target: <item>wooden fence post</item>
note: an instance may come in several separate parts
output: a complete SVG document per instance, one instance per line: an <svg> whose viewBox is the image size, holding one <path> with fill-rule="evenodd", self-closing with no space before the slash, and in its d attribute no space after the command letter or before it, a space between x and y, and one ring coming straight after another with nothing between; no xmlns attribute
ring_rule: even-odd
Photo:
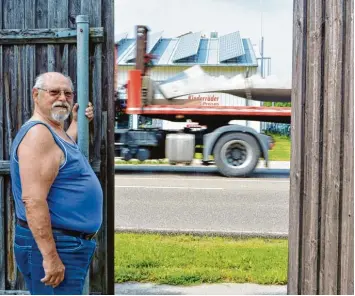
<svg viewBox="0 0 355 296"><path fill-rule="evenodd" d="M292 110L292 127L291 131L292 143L290 205L289 248L288 294L354 294L354 174L354 64L353 0L294 0L294 36Z"/></svg>

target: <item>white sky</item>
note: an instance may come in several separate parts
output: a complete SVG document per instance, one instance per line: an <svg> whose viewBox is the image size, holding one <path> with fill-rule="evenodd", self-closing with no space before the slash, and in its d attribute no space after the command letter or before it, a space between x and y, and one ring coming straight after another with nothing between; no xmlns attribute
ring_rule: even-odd
<svg viewBox="0 0 355 296"><path fill-rule="evenodd" d="M272 64L271 73L283 79L291 79L292 71L292 32L293 10L293 0L115 0L115 34L128 32L130 36L134 36L135 25L147 25L152 32L164 31L163 36L168 38L177 36L190 31L195 32L201 31L209 36L210 31L216 31L221 35L239 30L242 37L250 38L253 44L260 44L261 28L261 14L262 16L262 30L264 38L264 55L272 58Z"/></svg>

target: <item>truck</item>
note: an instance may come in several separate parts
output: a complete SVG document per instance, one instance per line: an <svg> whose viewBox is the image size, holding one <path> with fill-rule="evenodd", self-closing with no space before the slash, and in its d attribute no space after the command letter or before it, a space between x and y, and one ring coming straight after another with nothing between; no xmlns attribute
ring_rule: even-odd
<svg viewBox="0 0 355 296"><path fill-rule="evenodd" d="M186 123L182 130L168 130L160 128L115 129L115 148L118 156L126 160L134 158L141 160L167 158L172 165L179 163L191 164L196 152L202 152L202 165L216 165L221 175L228 177L245 177L251 174L258 164L260 158L264 159L265 167L269 164L269 152L274 146L273 138L250 127L233 123L236 120L245 120L286 123L291 123L291 107L241 106L228 106L216 102L216 98L209 94L218 92L231 94L245 99L249 102L254 101L291 102L291 87L276 85L266 79L255 76L246 75L232 81L218 79L206 75L199 67L195 66L172 78L162 82L158 83L149 78L149 70L153 57L146 52L147 36L148 28L144 26L137 26L136 37L137 35L135 69L129 71L126 87L126 100L125 113L129 115L138 115L146 118L159 119L174 122L193 122L193 124Z"/></svg>

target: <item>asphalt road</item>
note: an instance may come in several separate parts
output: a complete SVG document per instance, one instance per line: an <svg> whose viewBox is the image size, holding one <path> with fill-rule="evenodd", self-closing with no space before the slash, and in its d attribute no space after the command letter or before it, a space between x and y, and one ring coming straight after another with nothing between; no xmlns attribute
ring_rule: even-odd
<svg viewBox="0 0 355 296"><path fill-rule="evenodd" d="M226 178L214 175L180 174L138 174L116 173L115 188L115 223L116 229L127 229L170 230L223 232L268 233L277 233L288 234L289 177L276 178L271 175L267 178L263 177L241 179Z"/></svg>

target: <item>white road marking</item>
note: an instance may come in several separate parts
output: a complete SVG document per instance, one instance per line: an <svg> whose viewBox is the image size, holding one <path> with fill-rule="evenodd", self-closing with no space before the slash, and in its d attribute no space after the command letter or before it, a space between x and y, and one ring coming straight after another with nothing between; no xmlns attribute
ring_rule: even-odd
<svg viewBox="0 0 355 296"><path fill-rule="evenodd" d="M116 185L115 188L136 188L155 189L176 189L195 190L223 190L223 188L218 188L214 187L210 188L198 187L185 187L179 186L181 187L175 186L149 186L131 185Z"/></svg>

